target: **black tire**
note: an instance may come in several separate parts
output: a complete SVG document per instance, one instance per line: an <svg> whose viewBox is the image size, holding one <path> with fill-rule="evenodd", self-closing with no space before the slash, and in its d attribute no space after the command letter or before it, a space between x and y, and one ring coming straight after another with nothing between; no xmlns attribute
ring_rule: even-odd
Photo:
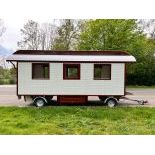
<svg viewBox="0 0 155 155"><path fill-rule="evenodd" d="M118 102L117 103L117 99L111 98L106 101L107 106L111 108L117 106Z"/></svg>
<svg viewBox="0 0 155 155"><path fill-rule="evenodd" d="M46 105L45 99L41 98L38 98L33 101L35 102L33 102L36 107L42 107Z"/></svg>
<svg viewBox="0 0 155 155"><path fill-rule="evenodd" d="M46 101L47 99L47 104L51 104L52 102L52 100L53 96L45 96Z"/></svg>

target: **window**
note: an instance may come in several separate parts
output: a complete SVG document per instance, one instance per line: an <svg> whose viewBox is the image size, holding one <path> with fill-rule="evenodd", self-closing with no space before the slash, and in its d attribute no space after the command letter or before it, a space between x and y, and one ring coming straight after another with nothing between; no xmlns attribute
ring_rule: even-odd
<svg viewBox="0 0 155 155"><path fill-rule="evenodd" d="M47 63L32 63L32 79L49 79L49 64Z"/></svg>
<svg viewBox="0 0 155 155"><path fill-rule="evenodd" d="M94 64L94 79L97 80L111 80L111 64Z"/></svg>
<svg viewBox="0 0 155 155"><path fill-rule="evenodd" d="M64 64L63 67L63 79L80 79L80 64Z"/></svg>

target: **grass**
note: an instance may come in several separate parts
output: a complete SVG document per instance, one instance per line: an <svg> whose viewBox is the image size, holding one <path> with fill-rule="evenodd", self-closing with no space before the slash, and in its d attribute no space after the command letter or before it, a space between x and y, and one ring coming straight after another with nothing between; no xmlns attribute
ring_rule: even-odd
<svg viewBox="0 0 155 155"><path fill-rule="evenodd" d="M7 78L3 79L0 78L0 85L7 85L16 84L16 81L13 79L5 79Z"/></svg>
<svg viewBox="0 0 155 155"><path fill-rule="evenodd" d="M148 89L153 88L154 90L155 86L155 85L150 86L146 86L142 85L143 86L135 85L128 85L127 88L139 88Z"/></svg>
<svg viewBox="0 0 155 155"><path fill-rule="evenodd" d="M133 134L131 135L140 134L155 134L155 108L143 107L139 107L135 108L131 107L118 107L110 109L110 108L99 106L88 106L90 107L82 106L55 106L42 108L30 107L26 107L22 108L16 107L0 107L0 134L60 134L58 135L65 134L84 134L88 135L109 134L115 135L116 134Z"/></svg>

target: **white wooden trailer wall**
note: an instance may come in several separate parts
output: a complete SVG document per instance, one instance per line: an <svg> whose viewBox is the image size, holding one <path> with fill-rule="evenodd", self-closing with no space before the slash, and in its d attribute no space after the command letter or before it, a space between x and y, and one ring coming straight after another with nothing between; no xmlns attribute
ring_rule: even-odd
<svg viewBox="0 0 155 155"><path fill-rule="evenodd" d="M92 95L124 95L124 78L125 64L123 63L111 63L111 80L94 80L94 63L80 63L80 80L63 80L63 63L50 63L50 79L48 80L36 80L32 79L32 63L30 62L18 62L18 94L21 95L35 95L33 94L40 95Z"/></svg>

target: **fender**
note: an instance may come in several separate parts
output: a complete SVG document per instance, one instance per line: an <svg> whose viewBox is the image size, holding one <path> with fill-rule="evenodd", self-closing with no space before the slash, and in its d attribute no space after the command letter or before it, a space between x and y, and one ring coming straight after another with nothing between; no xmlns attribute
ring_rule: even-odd
<svg viewBox="0 0 155 155"><path fill-rule="evenodd" d="M37 96L39 97L35 97L33 100L34 103L36 99L41 98L47 103L48 103L46 98L41 96Z"/></svg>
<svg viewBox="0 0 155 155"><path fill-rule="evenodd" d="M117 103L118 101L115 97L111 96L107 98L106 98L104 102L105 103L108 101L106 100L112 99L116 101Z"/></svg>

